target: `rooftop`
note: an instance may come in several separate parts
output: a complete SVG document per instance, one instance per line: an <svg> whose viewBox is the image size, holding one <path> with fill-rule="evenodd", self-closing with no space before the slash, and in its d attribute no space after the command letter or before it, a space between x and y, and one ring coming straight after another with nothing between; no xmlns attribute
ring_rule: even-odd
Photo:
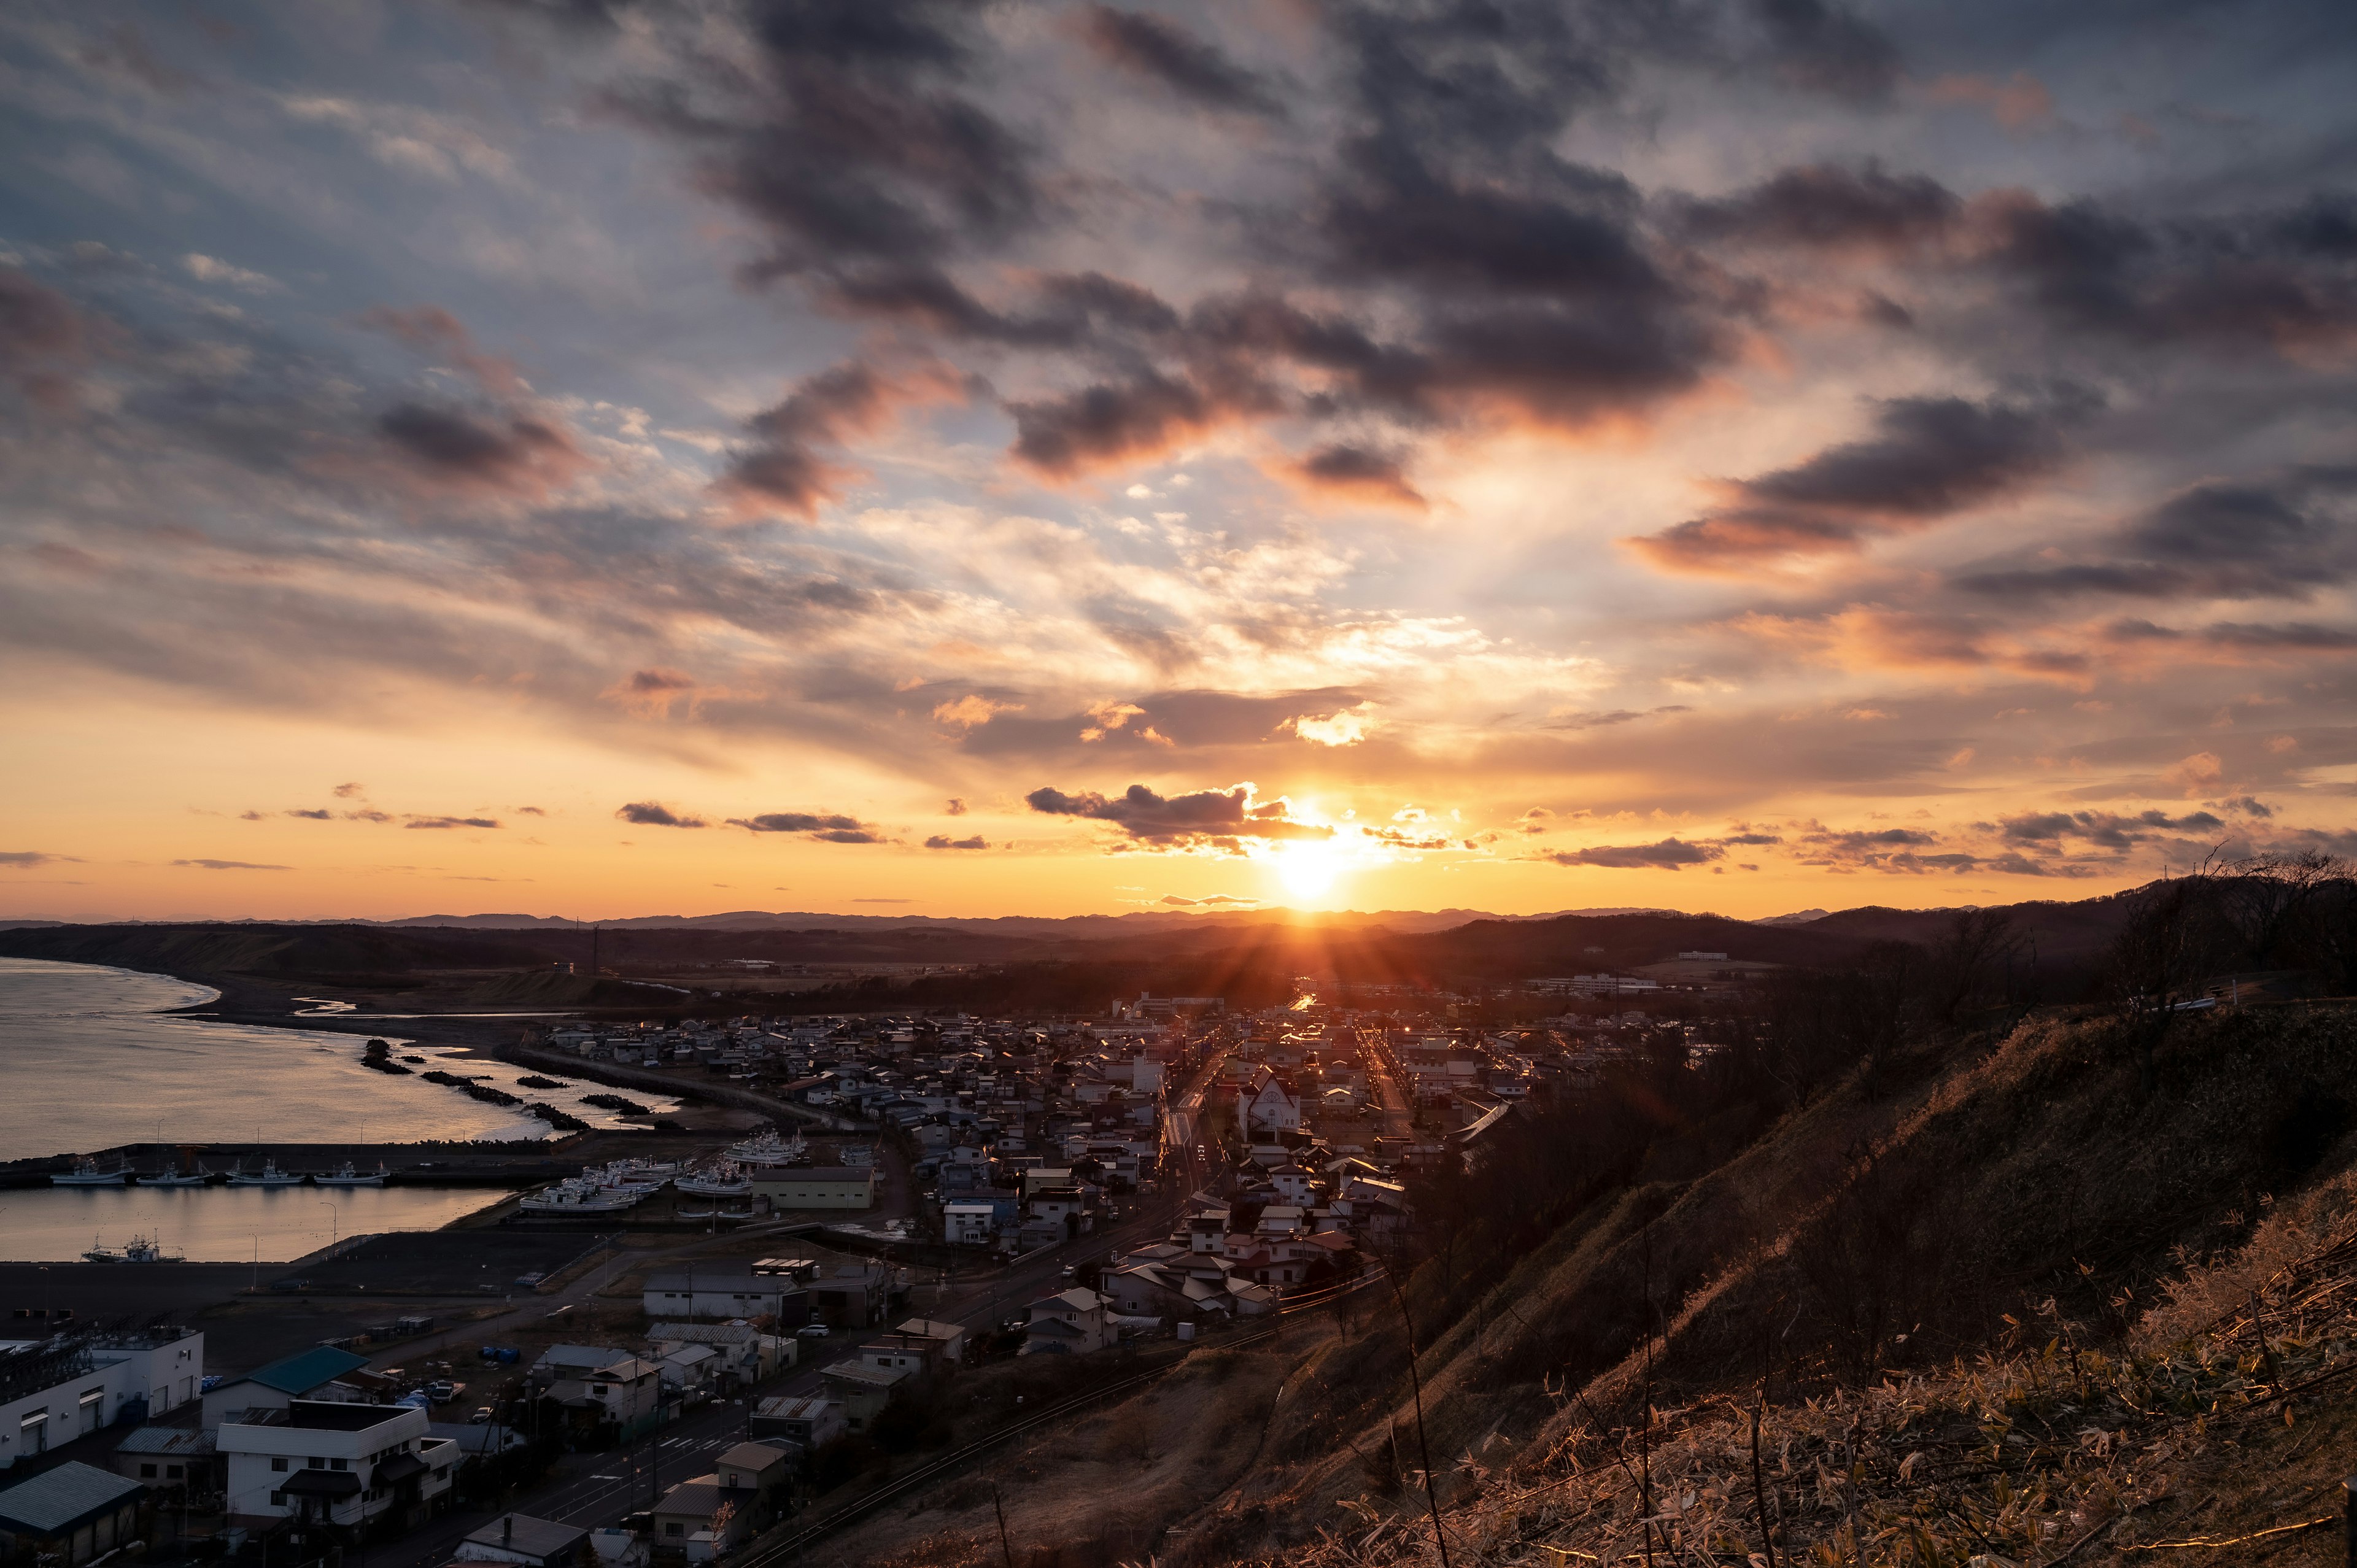
<svg viewBox="0 0 2357 1568"><path fill-rule="evenodd" d="M324 1345L273 1362L247 1374L245 1380L292 1395L304 1394L367 1365L369 1358Z"/></svg>
<svg viewBox="0 0 2357 1568"><path fill-rule="evenodd" d="M242 1422L223 1423L248 1427L273 1426L299 1430L360 1432L410 1415L414 1407L327 1402L295 1401L287 1408L247 1411Z"/></svg>
<svg viewBox="0 0 2357 1568"><path fill-rule="evenodd" d="M102 1514L144 1490L139 1483L81 1462L68 1462L0 1493L0 1524L43 1536L72 1530L92 1516Z"/></svg>
<svg viewBox="0 0 2357 1568"><path fill-rule="evenodd" d="M587 1538L587 1531L578 1527L517 1513L508 1513L487 1523L466 1537L468 1543L505 1549L544 1559L561 1555L576 1548Z"/></svg>

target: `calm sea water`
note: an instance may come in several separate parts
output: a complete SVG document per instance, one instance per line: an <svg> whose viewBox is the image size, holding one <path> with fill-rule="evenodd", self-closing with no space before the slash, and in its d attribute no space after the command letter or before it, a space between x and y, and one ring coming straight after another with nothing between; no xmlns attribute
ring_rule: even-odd
<svg viewBox="0 0 2357 1568"><path fill-rule="evenodd" d="M0 1261L46 1262L75 1260L97 1244L119 1251L135 1238L149 1238L192 1262L284 1263L353 1234L436 1229L507 1196L482 1188L392 1187L381 1189L231 1188L39 1188L0 1191Z"/></svg>
<svg viewBox="0 0 2357 1568"><path fill-rule="evenodd" d="M448 1087L373 1071L360 1065L364 1036L243 1026L157 1015L213 998L212 990L168 977L87 965L0 958L0 1159L53 1155L146 1142L404 1143L429 1140L520 1140L547 1136L547 1124L519 1111L479 1102ZM579 1102L600 1086L581 1081L558 1091L522 1089L522 1069L481 1058L429 1061L531 1100L544 1100L596 1125L621 1125L612 1113ZM0 1255L11 1254L8 1215L0 1212ZM199 1189L188 1195L204 1200L231 1196L221 1189ZM445 1053L405 1047L395 1053L437 1058ZM673 1106L633 1094L660 1112Z"/></svg>

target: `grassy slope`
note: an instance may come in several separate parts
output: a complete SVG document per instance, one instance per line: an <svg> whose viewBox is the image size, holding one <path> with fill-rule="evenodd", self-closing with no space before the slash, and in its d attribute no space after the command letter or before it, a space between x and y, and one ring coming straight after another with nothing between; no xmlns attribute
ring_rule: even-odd
<svg viewBox="0 0 2357 1568"><path fill-rule="evenodd" d="M2159 1053L2149 1094L2132 1054L2097 1026L2034 1023L1993 1050L1965 1050L1908 1090L1846 1084L1713 1173L1681 1187L1640 1187L1591 1208L1530 1255L1423 1356L1427 1433L1447 1499L1494 1540L1499 1477L1562 1489L1575 1455L1592 1466L1609 1446L1597 1433L1632 1424L1643 1365L1635 1355L1647 1272L1663 1333L1653 1348L1655 1404L1678 1411L1655 1441L1687 1444L1686 1471L1698 1477L1729 1440L1725 1397L1749 1398L1765 1364L1779 1389L1770 1443L1824 1444L1824 1402L1886 1428L1920 1405L1949 1447L2014 1409L2060 1410L2143 1432L2141 1410L2237 1397L2231 1345L2176 1344L2163 1368L2087 1369L2165 1331L2144 1312L2213 1268L2229 1273L2271 1196L2315 1191L2349 1159L2345 1138L2357 1101L2357 1015L2335 1007L2262 1009L2186 1023ZM1326 1444L1259 1489L1285 1505L1247 1530L1233 1498L1197 1561L1235 1561L1347 1524L1392 1530L1394 1545L1368 1561L1416 1561L1414 1491L1382 1499L1351 1447ZM2289 1481L2232 1450L2175 1437L2169 1452L2201 1455L2204 1519L2266 1515ZM1359 1401L1338 1397L1361 1453L1412 1420L1393 1335L1362 1341ZM2110 1393L2053 1394L2051 1359L2023 1351L1972 1373L1970 1358L2019 1335L2051 1298L2056 1333L2085 1348L2076 1378ZM2008 1485L2050 1487L2052 1507L2021 1510L2021 1543L2089 1502L2072 1489L2095 1483L2042 1460L2060 1439L2038 1436ZM1881 1478L1874 1531L1896 1529L1915 1479ZM2309 1372L2357 1351L2312 1323ZM2351 1423L2357 1412L2321 1394L2303 1406L2313 1422ZM1795 1537L1824 1542L1824 1518L1792 1500ZM1859 1294L1882 1295L1880 1337L1861 1335ZM1560 1542L1593 1552L1611 1531L1592 1519ZM1888 1373L1903 1380L1904 1398L1877 1392ZM1591 1476L1586 1506L1611 1514ZM1727 1500L1724 1478L1694 1488ZM2156 1498L2166 1476L2136 1482Z"/></svg>

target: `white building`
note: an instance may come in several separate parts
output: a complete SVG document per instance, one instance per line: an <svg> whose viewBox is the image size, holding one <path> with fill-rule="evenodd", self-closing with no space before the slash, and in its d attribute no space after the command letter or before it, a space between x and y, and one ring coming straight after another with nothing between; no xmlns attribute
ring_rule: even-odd
<svg viewBox="0 0 2357 1568"><path fill-rule="evenodd" d="M351 1529L390 1514L412 1524L447 1494L458 1444L431 1436L426 1412L417 1407L297 1401L282 1409L252 1410L240 1421L221 1425L215 1443L228 1468L226 1509L233 1522L252 1529L291 1516Z"/></svg>
<svg viewBox="0 0 2357 1568"><path fill-rule="evenodd" d="M1021 1354L1080 1354L1102 1349L1114 1342L1114 1331L1107 1320L1106 1299L1096 1292L1079 1286L1030 1304L1029 1321Z"/></svg>
<svg viewBox="0 0 2357 1568"><path fill-rule="evenodd" d="M176 1327L129 1334L0 1344L0 1470L119 1421L148 1419L198 1398L204 1375L202 1334Z"/></svg>
<svg viewBox="0 0 2357 1568"><path fill-rule="evenodd" d="M807 1321L808 1310L803 1284L793 1278L716 1266L651 1275L642 1288L642 1308L651 1319L748 1319L767 1316L789 1321L796 1327Z"/></svg>

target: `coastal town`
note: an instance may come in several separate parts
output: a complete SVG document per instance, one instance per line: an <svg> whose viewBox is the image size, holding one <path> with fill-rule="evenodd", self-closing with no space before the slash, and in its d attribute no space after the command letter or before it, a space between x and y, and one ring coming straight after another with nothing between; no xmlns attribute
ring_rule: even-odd
<svg viewBox="0 0 2357 1568"><path fill-rule="evenodd" d="M147 1316L16 1301L0 1361L0 1532L70 1568L139 1544L148 1557L305 1554L369 1542L382 1563L507 1562L553 1568L758 1557L874 1507L899 1455L980 1441L1193 1351L1266 1335L1285 1318L1372 1300L1419 1238L1419 1180L1480 1162L1485 1137L1516 1110L1669 1048L1687 1067L1708 1060L1707 1026L1667 1018L1661 978L1580 974L1485 998L1301 980L1289 1005L1232 1014L1219 997L1134 995L1091 1017L924 1014L563 1021L527 1028L508 1057L537 1072L726 1111L727 1134L644 1130L651 1153L616 1155L495 1202L459 1229L406 1237L352 1237L322 1255L262 1269L231 1301ZM203 1180L217 1173L161 1147L60 1164L59 1184ZM434 1172L379 1160L307 1173L318 1185L432 1180ZM1700 993L1727 978L1722 953L1684 953L1671 992ZM160 1278L148 1253L93 1251L97 1278ZM303 1160L263 1167L299 1184ZM493 1279L510 1256L542 1265Z"/></svg>

